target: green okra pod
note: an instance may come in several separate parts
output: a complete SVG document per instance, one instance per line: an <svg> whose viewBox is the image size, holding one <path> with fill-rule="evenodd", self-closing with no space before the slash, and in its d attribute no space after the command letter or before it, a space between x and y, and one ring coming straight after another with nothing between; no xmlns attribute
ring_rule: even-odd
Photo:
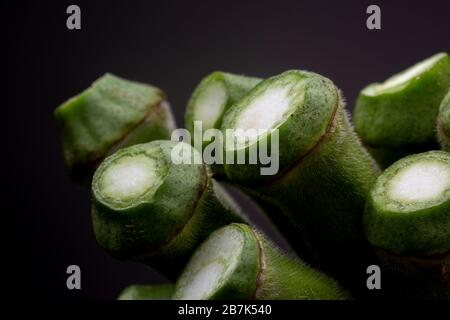
<svg viewBox="0 0 450 320"><path fill-rule="evenodd" d="M195 252L175 285L173 299L194 300L217 299L246 299L325 300L344 299L349 297L347 292L341 288L335 281L308 266L296 258L286 256L273 244L256 231L247 225L241 224L232 224L215 231Z"/></svg>
<svg viewBox="0 0 450 320"><path fill-rule="evenodd" d="M133 285L129 286L122 291L119 296L117 300L169 300L173 294L174 288L174 284L162 284L158 285Z"/></svg>
<svg viewBox="0 0 450 320"><path fill-rule="evenodd" d="M409 294L420 292L421 296L445 297L450 298L450 279L449 275L450 263L450 153L442 151L429 151L429 152L408 156L396 162L380 175L367 200L364 218L364 224L367 237L373 246L377 248L378 255L389 270L407 279L403 283L416 288L407 290Z"/></svg>
<svg viewBox="0 0 450 320"><path fill-rule="evenodd" d="M292 70L263 81L252 90L225 114L221 129L241 129L237 136L243 143L225 143L224 153L235 159L244 154L246 159L258 146L258 142L264 139L269 140L271 146L277 132L279 139L279 147L269 150L279 158L279 171L274 175L261 175L262 163L250 164L225 163L224 168L229 179L240 185L262 205L299 255L309 259L312 254L322 267L337 275L346 274L350 279L355 277L355 267L360 272L362 267L354 261L362 261L365 255L370 255L370 250L362 228L362 215L366 196L379 173L375 162L361 145L348 119L340 93L333 83L328 79L311 72ZM245 134L248 129L261 130L261 134Z"/></svg>
<svg viewBox="0 0 450 320"><path fill-rule="evenodd" d="M438 138L441 144L443 150L450 151L450 89L449 91L443 100L440 106L438 118L437 123L437 128Z"/></svg>
<svg viewBox="0 0 450 320"><path fill-rule="evenodd" d="M92 185L92 214L94 230L98 244L112 255L120 259L140 261L146 263L170 279L174 280L197 245L214 230L232 222L246 221L239 209L218 182L211 178L209 170L202 162L177 163L172 159L181 145L183 150L198 158L200 153L186 143L167 141L154 141L149 143L136 145L122 149L106 159L95 172Z"/></svg>
<svg viewBox="0 0 450 320"><path fill-rule="evenodd" d="M382 166L387 166L405 153L413 153L435 149L437 143L435 138L436 118L438 114L439 106L450 86L450 57L445 53L439 53L391 77L382 83L373 83L364 88L360 93L355 106L353 117L356 131L365 144L375 149L382 149L383 155L391 151L392 157L385 157L380 158Z"/></svg>
<svg viewBox="0 0 450 320"><path fill-rule="evenodd" d="M72 177L83 184L89 185L96 168L104 158L120 148L157 139L169 139L175 124L165 93L153 86L126 80L110 74L106 74L94 82L89 88L59 106L54 112L54 116L63 149L65 162Z"/></svg>

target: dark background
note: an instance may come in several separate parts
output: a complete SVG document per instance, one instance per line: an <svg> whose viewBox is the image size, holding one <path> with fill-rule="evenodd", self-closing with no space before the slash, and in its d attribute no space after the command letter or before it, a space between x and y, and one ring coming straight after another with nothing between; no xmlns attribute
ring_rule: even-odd
<svg viewBox="0 0 450 320"><path fill-rule="evenodd" d="M2 74L2 166L2 228L7 238L3 241L2 260L8 271L2 273L3 282L11 286L6 290L9 295L48 298L115 298L122 288L131 283L160 282L164 280L146 267L117 261L103 253L96 244L90 225L89 192L71 182L66 175L51 113L59 104L82 90L103 73L111 72L123 77L156 85L164 89L168 94L179 125L183 126L183 112L191 91L203 76L215 69L261 77L266 77L294 68L311 70L331 78L344 92L350 110L360 89L370 82L379 81L400 70L439 51L450 51L450 36L449 1L323 1L145 1L74 1L26 2L13 1L1 3L2 60L6 73ZM373 3L380 5L382 12L382 30L369 31L366 27L366 7ZM82 14L82 31L66 30L66 7L71 4L80 5ZM80 265L82 272L82 290L66 290L66 267L71 264ZM264 221L254 215L258 224L265 226ZM252 206L244 199L243 206Z"/></svg>

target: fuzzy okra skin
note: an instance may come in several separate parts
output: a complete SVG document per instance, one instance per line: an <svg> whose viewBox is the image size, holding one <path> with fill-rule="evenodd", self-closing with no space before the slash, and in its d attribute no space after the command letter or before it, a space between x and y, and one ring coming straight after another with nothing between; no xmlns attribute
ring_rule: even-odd
<svg viewBox="0 0 450 320"><path fill-rule="evenodd" d="M122 291L119 296L117 300L169 300L173 294L174 288L174 284L162 284L158 285L133 285L129 286Z"/></svg>
<svg viewBox="0 0 450 320"><path fill-rule="evenodd" d="M369 85L361 91L355 105L353 117L356 131L366 145L375 148L380 148L393 152L392 159L398 160L394 154L409 150L414 154L414 150L421 149L425 151L435 149L436 143L435 135L436 121L440 104L450 86L450 58L447 53L439 53L391 77L382 83L374 83Z"/></svg>
<svg viewBox="0 0 450 320"><path fill-rule="evenodd" d="M105 74L94 82L89 88L59 106L54 113L54 117L62 146L66 165L72 177L77 181L85 185L89 185L96 168L104 158L119 148L160 139L169 139L171 134L175 127L175 122L164 92L157 88L149 85L131 81L109 74Z"/></svg>
<svg viewBox="0 0 450 320"><path fill-rule="evenodd" d="M339 91L330 80L311 72L293 70L263 81L228 111L224 118L222 129L266 129L268 134L252 137L246 144L225 149L226 154L250 153L260 139L272 139L274 128L278 129L279 141L278 152L272 149L279 157L279 172L275 175L261 175L262 164L225 164L224 169L229 179L238 184L262 206L292 246L302 258L311 259L336 277L347 276L347 280L355 278L355 270L361 271L359 262L370 256L370 249L364 234L362 224L362 215L366 196L375 181L378 171L376 163L362 146L353 130L345 111Z"/></svg>
<svg viewBox="0 0 450 320"><path fill-rule="evenodd" d="M450 89L449 91L441 103L437 123L437 128L438 138L440 142L442 149L450 152Z"/></svg>
<svg viewBox="0 0 450 320"><path fill-rule="evenodd" d="M368 198L364 216L364 224L367 237L375 248L379 258L388 272L394 275L385 288L389 292L406 297L417 298L450 299L450 153L442 151L431 151L409 156L398 161L384 171L378 179Z"/></svg>
<svg viewBox="0 0 450 320"><path fill-rule="evenodd" d="M149 143L136 145L122 149L106 159L95 172L92 185L92 216L95 235L99 245L112 255L120 259L144 262L158 271L169 279L174 280L197 245L214 230L229 223L246 221L246 218L218 182L211 178L209 170L203 163L177 163L173 161L173 154L181 146L194 156L199 157L198 152L187 143L157 140Z"/></svg>
<svg viewBox="0 0 450 320"><path fill-rule="evenodd" d="M235 299L246 300L250 299L319 300L333 300L350 298L348 293L344 290L332 279L311 268L298 259L286 256L273 244L262 235L247 225L234 223L215 231L208 238L195 252L175 285L173 299L192 300L223 299Z"/></svg>

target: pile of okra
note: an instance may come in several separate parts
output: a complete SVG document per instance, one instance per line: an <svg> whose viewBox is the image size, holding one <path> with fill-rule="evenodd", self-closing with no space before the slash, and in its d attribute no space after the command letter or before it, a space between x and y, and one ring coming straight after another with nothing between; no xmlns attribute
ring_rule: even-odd
<svg viewBox="0 0 450 320"><path fill-rule="evenodd" d="M118 299L278 299L303 300L393 298L422 299L450 299L450 58L447 53L438 53L380 82L369 84L360 91L350 116L344 104L344 94L332 80L311 71L289 70L265 79L217 71L205 76L197 85L186 105L184 128L177 128L166 93L154 86L107 74L94 81L89 88L60 105L53 113L69 175L73 180L91 190L91 213L93 229L98 245L116 259L144 263L168 279L164 284L131 285L122 291ZM255 225L240 205L244 201L251 201L260 208L290 247L282 249ZM238 201L230 195L230 189L237 189L246 196Z"/></svg>

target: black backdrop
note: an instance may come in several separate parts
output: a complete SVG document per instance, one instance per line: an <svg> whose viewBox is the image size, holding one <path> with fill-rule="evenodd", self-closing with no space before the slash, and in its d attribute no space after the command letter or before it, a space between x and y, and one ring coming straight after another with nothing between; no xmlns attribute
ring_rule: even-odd
<svg viewBox="0 0 450 320"><path fill-rule="evenodd" d="M329 77L343 90L350 110L359 90L368 83L379 80L439 51L450 51L449 1L374 1L382 8L382 30L370 31L365 26L367 1L273 1L95 1L36 1L10 1L1 3L1 23L3 63L2 125L3 137L2 146L2 228L7 238L3 242L3 282L12 285L11 289L2 288L11 295L51 298L114 298L123 287L131 283L162 282L162 277L142 266L115 261L97 247L91 229L89 211L89 193L71 182L66 175L52 117L52 110L66 99L84 89L95 79L107 71L124 77L157 85L167 91L179 125L183 125L183 112L190 93L202 76L214 70L221 70L262 77L267 77L292 68L308 69ZM68 291L65 285L66 267L71 264L80 265L82 272L82 291ZM82 12L82 31L66 30L66 9L69 4L79 4ZM258 224L265 226L264 222L255 216Z"/></svg>

